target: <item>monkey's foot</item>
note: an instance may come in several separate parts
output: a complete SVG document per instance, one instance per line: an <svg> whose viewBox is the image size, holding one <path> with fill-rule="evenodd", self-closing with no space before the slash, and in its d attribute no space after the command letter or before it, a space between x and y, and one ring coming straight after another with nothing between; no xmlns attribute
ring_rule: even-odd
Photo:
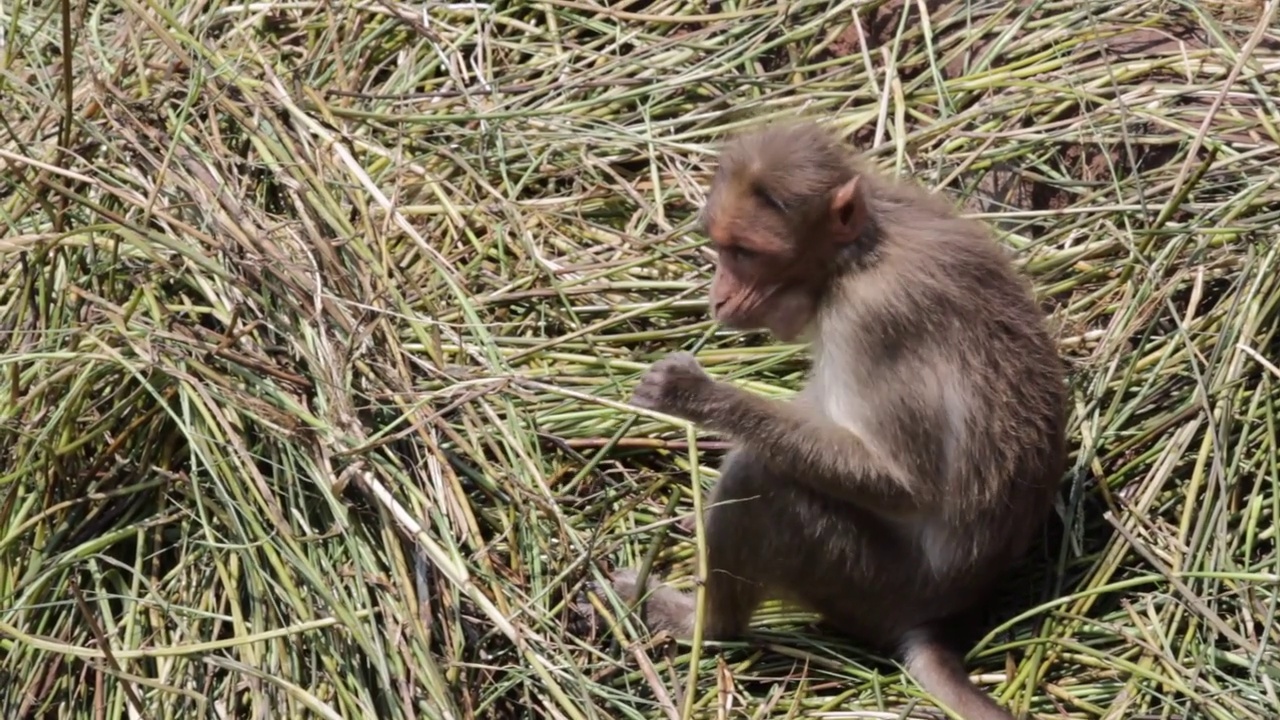
<svg viewBox="0 0 1280 720"><path fill-rule="evenodd" d="M639 594L636 590L637 573L634 569L616 570L608 576L609 580L605 584L592 580L587 580L569 605L567 628L574 636L593 639L601 635L609 629L608 617L611 611L599 612L588 594L594 594L598 602L602 601L608 606L608 600L604 585L608 585L624 604L634 604ZM651 577L646 591L653 588L656 583Z"/></svg>
<svg viewBox="0 0 1280 720"><path fill-rule="evenodd" d="M654 579L652 575L646 580L646 588L637 588L638 571L631 568L617 569L610 577L614 592L625 602L632 603L643 597L643 620L651 632L656 633L665 631L674 637L686 639L692 635L692 622L696 610L693 598L673 588Z"/></svg>
<svg viewBox="0 0 1280 720"><path fill-rule="evenodd" d="M679 520L675 522L675 526L682 531L691 535L696 532L696 516L692 513L688 513Z"/></svg>
<svg viewBox="0 0 1280 720"><path fill-rule="evenodd" d="M649 591L654 590L657 584L651 573L646 579L645 587L642 589L637 587L638 575L638 570L633 568L620 568L614 570L610 575L610 583L614 591L624 603L635 603L641 596Z"/></svg>
<svg viewBox="0 0 1280 720"><path fill-rule="evenodd" d="M607 627L600 614L582 592L570 603L567 621L565 626L568 633L576 637L592 641L604 633Z"/></svg>

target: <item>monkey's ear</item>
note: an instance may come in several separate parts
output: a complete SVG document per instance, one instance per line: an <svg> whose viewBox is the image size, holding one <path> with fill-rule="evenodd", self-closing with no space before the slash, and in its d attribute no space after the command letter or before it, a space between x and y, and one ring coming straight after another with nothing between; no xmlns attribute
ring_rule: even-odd
<svg viewBox="0 0 1280 720"><path fill-rule="evenodd" d="M848 242L855 238L866 218L865 199L859 187L859 178L855 176L834 191L831 201L831 213L836 222L850 232L842 237Z"/></svg>

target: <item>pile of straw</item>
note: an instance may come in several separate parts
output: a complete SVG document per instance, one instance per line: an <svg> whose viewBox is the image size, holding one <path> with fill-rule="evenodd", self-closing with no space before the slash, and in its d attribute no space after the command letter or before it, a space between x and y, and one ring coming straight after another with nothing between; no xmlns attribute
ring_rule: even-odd
<svg viewBox="0 0 1280 720"><path fill-rule="evenodd" d="M1276 649L1280 272L1280 36L1276 1L1139 4L1130 0L1026 2L717 2L554 0L535 2L92 2L0 3L0 718L923 718L931 703L901 670L771 604L757 617L755 640L716 648L663 642L629 621L595 634L579 620L584 587L616 565L650 564L658 574L684 579L695 569L695 543L670 527L714 474L722 443L629 409L630 389L647 364L676 349L694 349L712 373L768 395L794 391L808 362L803 349L726 331L709 322L703 297L710 263L691 221L706 189L708 161L726 132L776 118L821 117L887 169L909 174L993 223L1042 291L1072 370L1072 459L1056 521L969 657L981 686L1015 708L1047 718L1275 718L1280 711Z"/></svg>

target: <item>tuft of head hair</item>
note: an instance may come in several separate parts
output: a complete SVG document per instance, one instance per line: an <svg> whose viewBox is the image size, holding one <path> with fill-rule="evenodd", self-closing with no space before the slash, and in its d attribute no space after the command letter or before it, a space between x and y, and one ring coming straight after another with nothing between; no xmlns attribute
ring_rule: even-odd
<svg viewBox="0 0 1280 720"><path fill-rule="evenodd" d="M842 143L828 131L810 120L772 125L734 138L727 143L721 155L718 173L721 179L732 179L738 187L767 197L783 210L802 210L806 206L825 199L830 192L854 176L855 170Z"/></svg>

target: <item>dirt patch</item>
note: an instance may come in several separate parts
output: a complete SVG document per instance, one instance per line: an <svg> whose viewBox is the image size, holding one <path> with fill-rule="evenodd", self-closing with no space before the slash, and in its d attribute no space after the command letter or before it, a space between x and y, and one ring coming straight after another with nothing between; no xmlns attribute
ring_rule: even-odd
<svg viewBox="0 0 1280 720"><path fill-rule="evenodd" d="M1019 163L1003 163L990 169L979 178L964 202L965 209L974 212L997 212L1008 209L1061 210L1075 205L1079 193L1100 189L1118 179L1123 182L1130 176L1142 174L1162 167L1177 157L1178 142L1171 134L1165 143L1150 143L1151 133L1136 130L1134 136L1148 139L1127 149L1122 143L1090 144L1065 143L1051 161L1056 173L1070 179L1071 187L1044 178L1044 172L1024 171ZM971 174L966 184L973 182Z"/></svg>
<svg viewBox="0 0 1280 720"><path fill-rule="evenodd" d="M844 28L829 45L829 51L833 56L841 58L857 53L861 45L856 26L851 23Z"/></svg>
<svg viewBox="0 0 1280 720"><path fill-rule="evenodd" d="M1095 187L1112 183L1118 176L1122 181L1129 176L1138 175L1163 166L1177 157L1178 143L1173 136L1169 134L1169 142L1161 144L1136 144L1127 148L1118 143L1091 145L1074 144L1065 146L1060 155L1059 165L1066 176ZM1029 207L1037 210L1057 210L1071 206L1074 202L1074 193L1056 185L1040 181L1031 181L1030 200ZM1138 132L1142 137L1150 137L1152 133Z"/></svg>
<svg viewBox="0 0 1280 720"><path fill-rule="evenodd" d="M869 12L866 17L865 25L868 41L871 48L876 48L892 40L896 34L903 12L919 12L919 4L914 2L909 4L904 0L889 0ZM924 5L931 22L941 22L957 12L965 4L956 2L944 2L940 0L925 0Z"/></svg>
<svg viewBox="0 0 1280 720"><path fill-rule="evenodd" d="M1207 40L1202 30L1186 26L1165 28L1151 28L1143 27L1131 28L1124 32L1096 40L1101 49L1122 56L1159 56L1207 48Z"/></svg>
<svg viewBox="0 0 1280 720"><path fill-rule="evenodd" d="M989 212L1007 209L1061 210L1074 204L1081 194L1164 166L1176 157L1180 135L1168 128L1135 120L1128 129L1133 146L1126 148L1124 142L1062 143L1051 157L1036 159L1049 164L1053 172L1031 170L1031 161L1014 160L987 170L977 179L969 172L955 184L965 186L967 210ZM1082 67L1122 57L1154 58L1186 55L1212 46L1203 29L1180 18L1167 18L1156 28L1118 25L1103 29L1098 39L1070 50L1074 55L1070 65ZM903 12L914 13L910 20L919 20L917 8L900 0L891 0L866 13L863 26L868 46L873 49L880 43L892 42ZM1208 106L1213 97L1190 95L1165 97L1161 102L1184 123L1195 127L1203 116L1197 108ZM947 62L943 76L957 77L987 52L995 36L976 39ZM962 4L930 2L929 18L935 26L952 25L962 19L953 16L966 11ZM862 52L857 30L851 23L831 45L832 52ZM1062 112L1054 111L1051 120L1060 127L1069 126L1073 121L1098 110L1082 100L1082 104ZM1030 108L1021 126L1030 131L1051 119L1043 116L1043 108ZM873 127L862 127L851 138L863 146L872 142ZM899 66L896 70L905 81L922 69ZM1246 142L1249 138L1232 138L1232 131L1224 126L1217 135L1224 140ZM912 32L903 40L908 43L922 42L919 32ZM994 58L989 65L997 68L1007 63L1006 58ZM939 41L939 53L947 53L945 41ZM1161 76L1173 72L1157 69L1152 72ZM1009 52L1016 55L1024 50L1013 46ZM1016 125L1004 127L1003 132L1015 131ZM987 102L984 97L974 97L972 102ZM1057 69L1050 72L1060 74L1070 70Z"/></svg>
<svg viewBox="0 0 1280 720"><path fill-rule="evenodd" d="M1206 32L1191 16L1181 18L1166 16L1160 27L1136 26L1127 28L1118 25L1110 30L1102 27L1103 36L1093 41L1097 51L1120 57L1157 57L1198 51L1215 45ZM905 0L888 0L863 11L860 18L867 51L873 51L893 41L903 20L903 14L907 13L908 35L904 38L903 55L908 55L923 39L921 34L911 26L920 24L920 11L918 3ZM954 1L926 0L925 9L937 38L948 34L942 31L951 21L968 23L971 10L966 3ZM826 50L832 57L844 57L863 52L863 41L855 24L850 22L835 36ZM951 77L962 75L966 67L986 53L996 40L995 34L988 38L980 38L944 67L944 76ZM1227 30L1239 43L1243 44L1255 19L1226 12L1223 17L1239 20L1240 24ZM1280 50L1280 36L1273 33L1264 37L1258 47L1262 50ZM1010 21L1031 4L1030 0L1016 0L1005 16ZM896 70L904 79L916 76L922 67L901 66ZM983 12L970 18L975 23L985 21L991 13ZM1030 19L1035 20L1044 15L1045 10L1032 11Z"/></svg>
<svg viewBox="0 0 1280 720"><path fill-rule="evenodd" d="M863 10L860 20L866 40L868 50L874 50L892 41L896 35L904 12L912 14L906 20L909 29L913 24L919 25L919 2L904 0L887 0L879 5ZM952 17L968 12L968 3L952 0L925 0L924 5L930 24L936 29ZM850 22L829 45L829 50L835 57L843 57L861 51L861 43L856 26ZM1030 5L1030 0L1017 0L1012 6L1020 8Z"/></svg>

